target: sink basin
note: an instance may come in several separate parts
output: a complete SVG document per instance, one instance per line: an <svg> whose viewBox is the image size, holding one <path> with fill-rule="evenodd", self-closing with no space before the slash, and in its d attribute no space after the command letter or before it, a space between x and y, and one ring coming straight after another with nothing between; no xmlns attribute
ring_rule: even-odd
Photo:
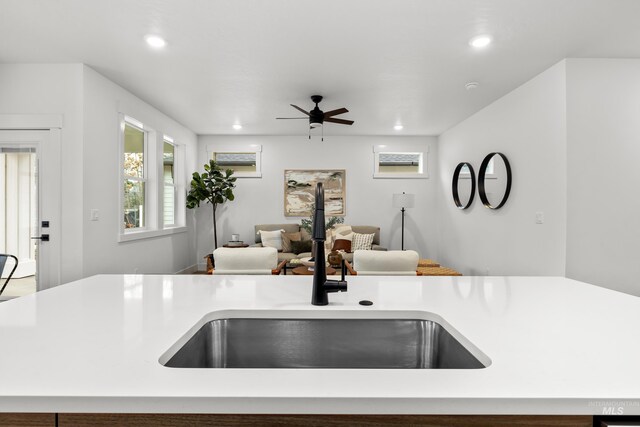
<svg viewBox="0 0 640 427"><path fill-rule="evenodd" d="M337 319L315 318L300 319L256 318L225 318L208 321L172 356L163 364L168 367L179 368L285 368L372 369L474 369L487 367L440 324L431 320L415 319Z"/></svg>

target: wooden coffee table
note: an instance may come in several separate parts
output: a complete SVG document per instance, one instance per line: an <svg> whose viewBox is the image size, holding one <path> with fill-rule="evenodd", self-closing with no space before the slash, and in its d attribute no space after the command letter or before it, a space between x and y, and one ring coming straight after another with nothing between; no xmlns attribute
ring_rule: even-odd
<svg viewBox="0 0 640 427"><path fill-rule="evenodd" d="M313 270L309 270L309 267L305 266L300 266L290 270L292 271L294 275L313 275L314 271ZM326 274L328 275L332 275L336 274L336 270L334 268L330 267L326 267Z"/></svg>

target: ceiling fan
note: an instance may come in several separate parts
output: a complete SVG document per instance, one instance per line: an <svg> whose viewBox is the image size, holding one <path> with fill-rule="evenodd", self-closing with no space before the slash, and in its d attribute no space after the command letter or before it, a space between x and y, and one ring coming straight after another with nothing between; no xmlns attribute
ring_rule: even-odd
<svg viewBox="0 0 640 427"><path fill-rule="evenodd" d="M319 95L312 95L311 100L316 104L314 109L308 112L298 106L291 104L290 105L304 114L309 117L284 118L280 117L276 119L309 119L310 129L320 127L322 127L324 122L334 123L348 125L352 125L355 121L336 118L333 116L346 113L350 111L345 108L341 108L326 112L319 109L318 104L322 101L323 97Z"/></svg>

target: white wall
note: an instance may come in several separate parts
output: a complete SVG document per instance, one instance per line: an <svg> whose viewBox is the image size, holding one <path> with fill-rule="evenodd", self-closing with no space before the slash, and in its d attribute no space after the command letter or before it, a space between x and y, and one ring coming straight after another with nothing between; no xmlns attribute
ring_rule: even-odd
<svg viewBox="0 0 640 427"><path fill-rule="evenodd" d="M539 275L565 275L640 296L638 252L640 200L634 198L640 178L635 162L640 156L640 60L572 59L560 63L441 135L438 142L432 137L328 137L322 142L301 137L229 136L196 136L181 125L82 64L0 64L0 114L63 114L64 122L61 137L61 202L62 210L61 273L62 283L95 273L112 272L168 273L189 267L212 250L210 206L187 213L189 233L118 244L115 239L120 216L117 204L118 112L126 112L187 145L186 175L205 164L207 144L263 145L263 179L238 179L237 200L221 208L219 220L220 244L237 231L244 240L252 240L254 223L299 222L299 218L283 217L283 170L290 168L343 168L347 170L347 223L380 225L383 245L396 250L400 245L400 213L391 206L391 194L404 191L416 194L416 208L407 211L406 247L418 249L423 257L431 257L469 274ZM451 176L458 161L470 161L477 170L485 154L499 150L509 157L514 176L511 198L503 209L494 212L483 207L477 197L471 209L462 212L454 207L451 197ZM372 145L398 146L408 143L429 146L429 180L372 180ZM89 209L100 209L100 221L89 221ZM545 224L535 225L535 211L545 212Z"/></svg>
<svg viewBox="0 0 640 427"><path fill-rule="evenodd" d="M85 65L84 70L84 136L85 146L83 159L84 201L82 208L82 216L84 227L84 276L102 273L173 273L187 268L196 264L195 241L195 229L192 215L187 215L188 232L153 238L118 243L116 239L122 215L118 203L118 195L121 190L119 180L119 112L139 120L156 131L171 136L177 144L186 146L185 182L196 164L197 138L194 133ZM99 209L100 217L99 221L90 221L90 209Z"/></svg>
<svg viewBox="0 0 640 427"><path fill-rule="evenodd" d="M439 139L439 253L438 258L442 264L452 267L467 275L565 275L566 176L565 63L564 60L441 135ZM484 156L495 151L505 153L511 165L513 180L510 198L502 209L492 211L483 206L477 194L472 206L464 211L458 210L452 201L451 184L453 172L457 164L464 161L471 163L477 173ZM534 222L536 211L544 212L545 222L539 225Z"/></svg>
<svg viewBox="0 0 640 427"><path fill-rule="evenodd" d="M144 273L172 273L195 265L195 227L192 214L188 216L189 233L117 244L118 198L118 112L122 110L146 122L159 131L164 131L186 146L186 174L194 168L197 149L197 139L195 134L128 92L82 64L0 64L0 114L63 114L63 127L61 133L61 270L61 282L64 283L98 273L137 272ZM101 210L100 221L89 221L89 213L92 208Z"/></svg>
<svg viewBox="0 0 640 427"><path fill-rule="evenodd" d="M236 192L236 200L219 207L218 226L218 245L222 244L230 238L231 233L239 233L242 240L253 242L255 223L299 223L301 218L284 217L284 169L346 169L346 212L345 223L352 225L376 225L381 227L381 245L390 249L400 249L401 233L400 229L401 219L399 210L392 207L392 193L415 193L416 207L407 211L405 219L405 248L418 250L422 257L434 257L437 252L436 237L437 145L435 137L405 137L387 136L365 137L325 137L324 143L314 137L310 142L306 135L295 136L199 136L198 170L202 172L204 163L208 162L206 146L246 146L252 144L262 145L262 178L238 178ZM428 164L430 179L373 179L373 145L386 144L391 149L410 145L428 148ZM197 252L200 263L204 254L211 253L213 243L210 205L204 205L197 209Z"/></svg>
<svg viewBox="0 0 640 427"><path fill-rule="evenodd" d="M61 282L65 283L82 277L83 249L83 226L81 206L83 190L82 169L83 138L82 83L83 66L79 64L0 64L0 114L63 114L63 127L61 131L61 191L60 198L62 214L60 230L62 239L60 243L61 253Z"/></svg>
<svg viewBox="0 0 640 427"><path fill-rule="evenodd" d="M567 189L567 276L573 278L640 296L640 252L638 245L640 238L640 200L637 196L640 188L640 169L638 165L640 157L640 59L569 59L567 63L567 102L568 144Z"/></svg>

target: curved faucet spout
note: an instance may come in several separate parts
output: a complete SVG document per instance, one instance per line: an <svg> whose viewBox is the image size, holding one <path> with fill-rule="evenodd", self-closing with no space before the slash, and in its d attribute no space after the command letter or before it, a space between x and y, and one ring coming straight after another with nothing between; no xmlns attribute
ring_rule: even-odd
<svg viewBox="0 0 640 427"><path fill-rule="evenodd" d="M312 305L328 305L328 292L343 292L347 291L347 283L344 278L344 269L342 269L343 276L340 281L334 280L327 280L326 275L326 259L324 249L324 244L326 237L326 230L324 212L324 191L322 183L317 183L316 188L316 194L315 207L313 216L312 239L314 242L314 268L312 298Z"/></svg>
<svg viewBox="0 0 640 427"><path fill-rule="evenodd" d="M316 242L320 240L324 241L326 237L326 233L324 207L324 191L322 183L317 183L315 193L315 205L313 217L312 239Z"/></svg>

